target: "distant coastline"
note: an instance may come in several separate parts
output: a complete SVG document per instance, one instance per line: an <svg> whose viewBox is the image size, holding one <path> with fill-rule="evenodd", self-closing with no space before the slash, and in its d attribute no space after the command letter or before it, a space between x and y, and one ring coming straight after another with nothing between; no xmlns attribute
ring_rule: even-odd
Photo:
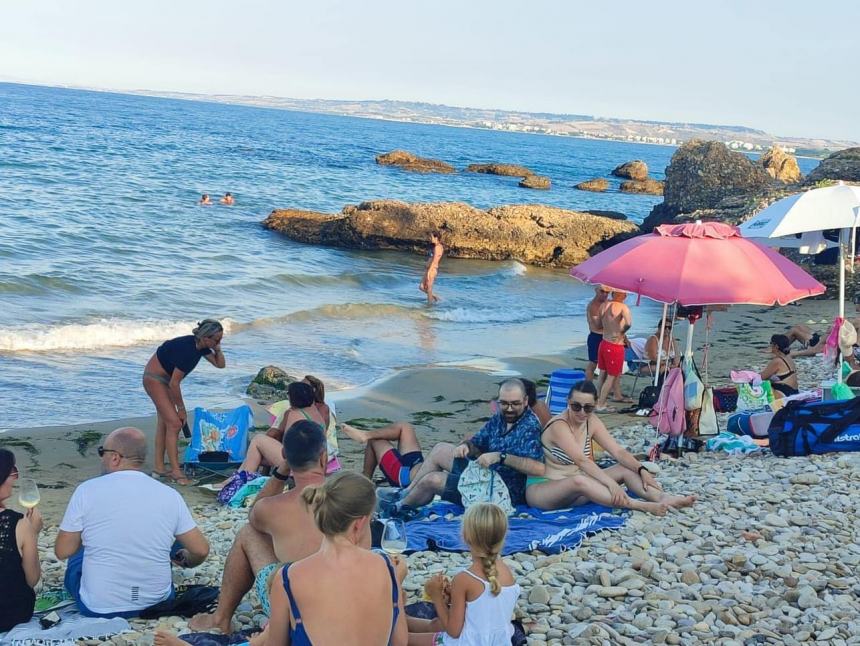
<svg viewBox="0 0 860 646"><path fill-rule="evenodd" d="M417 102L385 100L357 100L299 99L271 96L204 94L143 89L129 90L67 86L41 86L131 95L246 106L395 122L531 134L665 146L674 148L691 139L718 140L741 152L759 154L773 146L779 146L797 157L821 159L838 150L860 145L854 141L807 137L782 137L744 126L670 122L602 117L574 114L538 113L450 106Z"/></svg>

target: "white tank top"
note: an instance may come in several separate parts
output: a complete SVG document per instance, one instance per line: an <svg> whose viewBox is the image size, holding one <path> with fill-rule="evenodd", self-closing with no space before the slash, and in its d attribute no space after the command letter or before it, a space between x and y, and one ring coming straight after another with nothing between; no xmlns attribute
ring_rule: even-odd
<svg viewBox="0 0 860 646"><path fill-rule="evenodd" d="M518 584L503 586L497 596L492 595L489 583L468 570L463 570L469 575L481 582L484 586L484 590L478 598L466 603L465 622L459 638L450 637L447 633L443 633L442 643L446 646L509 646L514 632L511 620L521 589Z"/></svg>

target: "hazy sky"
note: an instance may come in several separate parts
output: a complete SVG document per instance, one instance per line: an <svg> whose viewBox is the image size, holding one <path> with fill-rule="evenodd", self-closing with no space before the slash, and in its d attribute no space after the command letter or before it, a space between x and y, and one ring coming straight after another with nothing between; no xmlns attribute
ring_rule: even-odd
<svg viewBox="0 0 860 646"><path fill-rule="evenodd" d="M113 88L325 98L418 100L453 105L753 126L780 135L820 136L860 141L860 74L857 70L860 2L835 0L816 3L782 0L616 2L472 0L418 2L407 0L317 0L308 3L280 0L145 0L0 0L0 80Z"/></svg>

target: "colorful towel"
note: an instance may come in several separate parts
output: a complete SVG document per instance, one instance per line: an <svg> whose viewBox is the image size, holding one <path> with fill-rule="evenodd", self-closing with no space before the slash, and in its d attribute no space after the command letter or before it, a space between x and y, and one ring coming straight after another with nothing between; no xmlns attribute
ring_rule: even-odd
<svg viewBox="0 0 860 646"><path fill-rule="evenodd" d="M738 435L724 431L715 437L710 439L706 443L706 449L709 451L722 451L731 454L746 454L761 451L762 447L755 443L752 437L745 435Z"/></svg>
<svg viewBox="0 0 860 646"><path fill-rule="evenodd" d="M578 547L584 537L601 531L618 529L625 524L628 514L624 512L614 512L609 508L594 504L548 512L525 506L516 507L516 516L509 518L509 530L502 555L538 550L550 555ZM422 519L407 522L407 552L424 550L458 552L469 551L461 537L461 521L462 507L444 501L422 508ZM447 520L444 515L455 513L458 517ZM426 517L434 513L440 517L431 520ZM525 514L529 517L518 517Z"/></svg>

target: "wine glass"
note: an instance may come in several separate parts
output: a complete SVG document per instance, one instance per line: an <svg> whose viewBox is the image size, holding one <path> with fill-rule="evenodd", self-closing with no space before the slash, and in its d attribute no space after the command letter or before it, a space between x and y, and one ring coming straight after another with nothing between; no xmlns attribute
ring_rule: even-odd
<svg viewBox="0 0 860 646"><path fill-rule="evenodd" d="M381 542L382 549L389 554L396 555L402 554L407 549L407 544L406 527L404 521L395 519L386 519L384 527Z"/></svg>
<svg viewBox="0 0 860 646"><path fill-rule="evenodd" d="M19 502L21 506L29 509L38 505L40 501L40 493L36 481L31 478L22 478L18 481L19 491Z"/></svg>

